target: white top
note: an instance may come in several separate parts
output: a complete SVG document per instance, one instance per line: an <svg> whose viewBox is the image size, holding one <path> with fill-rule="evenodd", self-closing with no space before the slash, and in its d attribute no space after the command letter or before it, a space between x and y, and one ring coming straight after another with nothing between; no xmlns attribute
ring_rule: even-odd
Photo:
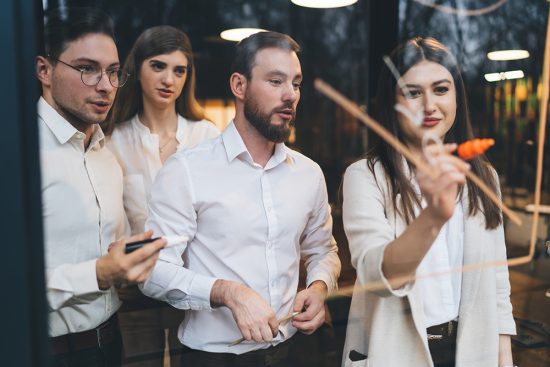
<svg viewBox="0 0 550 367"><path fill-rule="evenodd" d="M177 153L169 159L159 173L152 190L149 215L146 225L160 235L184 234L191 239L187 244L163 249L151 276L141 288L145 294L167 302L180 309L191 309L179 329L179 340L190 348L212 352L242 353L275 345L292 336L296 331L289 322L281 325L279 335L269 344L247 342L228 348L229 343L242 337L229 309L225 307L210 308L210 295L213 284L217 278L243 283L258 292L271 306L279 319L291 313L298 286L300 257L306 261L307 286L316 280L324 281L330 291L335 289L340 267L336 244L331 235L332 225L324 177L319 166L308 158L288 148L283 144L277 144L273 155L264 168L254 162L235 126L232 122L219 137L206 142L193 149Z"/></svg>
<svg viewBox="0 0 550 367"><path fill-rule="evenodd" d="M416 280L416 286L421 287L423 298L426 327L438 325L451 320L456 320L459 314L460 298L462 283L462 273L457 271L450 273L452 269L462 268L463 262L464 215L461 203L457 202L453 215L442 228L436 239L419 266L416 273L420 277L427 274L440 273L444 275L430 276Z"/></svg>
<svg viewBox="0 0 550 367"><path fill-rule="evenodd" d="M38 105L38 119L40 139L40 151L47 291L50 310L49 315L49 335L55 336L92 329L108 319L121 306L114 288L104 291L99 291L96 275L96 259L107 253L109 244L123 236L125 219L122 198L122 172L111 152L104 147L104 136L100 128L96 125L88 148L85 152L83 142L85 134L77 130L53 109L44 99L40 98Z"/></svg>
<svg viewBox="0 0 550 367"><path fill-rule="evenodd" d="M150 132L149 128L142 123L137 115L130 120L116 126L111 137L108 139L107 146L115 155L122 168L124 177L124 205L132 234L142 233L147 215L147 204L149 200L151 188L155 178L162 165L159 150L159 136ZM199 121L190 121L179 115L176 135L176 139L178 143L177 150L193 147L207 139L218 136L220 132L213 124L205 120Z"/></svg>

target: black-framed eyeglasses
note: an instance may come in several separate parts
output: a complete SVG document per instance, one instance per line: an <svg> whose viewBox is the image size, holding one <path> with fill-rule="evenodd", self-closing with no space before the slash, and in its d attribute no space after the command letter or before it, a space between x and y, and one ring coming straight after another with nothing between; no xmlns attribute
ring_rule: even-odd
<svg viewBox="0 0 550 367"><path fill-rule="evenodd" d="M51 58L51 59L59 62L81 73L81 79L83 83L87 86L91 86L93 87L97 86L102 78L104 73L107 74L110 84L115 88L119 88L123 86L127 81L130 75L129 73L124 72L120 69L112 70L103 70L95 65L87 65L79 67L76 67L65 62L59 59Z"/></svg>

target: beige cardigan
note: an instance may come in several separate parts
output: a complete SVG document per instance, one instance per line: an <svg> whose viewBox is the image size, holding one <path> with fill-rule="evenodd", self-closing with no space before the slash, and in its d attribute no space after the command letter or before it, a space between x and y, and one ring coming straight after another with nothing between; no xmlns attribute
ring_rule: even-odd
<svg viewBox="0 0 550 367"><path fill-rule="evenodd" d="M365 158L353 164L346 170L343 187L343 221L350 248L352 263L357 271L356 285L351 304L342 367L424 367L433 366L427 343L422 297L414 282L397 291L391 289L381 270L383 255L386 245L402 233L406 227L404 220L395 213L389 193L390 187L380 163L375 163L375 176L368 167ZM457 341L456 367L498 367L499 334L516 334L510 299L510 288L507 266L481 268L463 273ZM472 217L467 216L467 194L465 190L462 201L465 213L464 222L464 265L475 264L507 259L502 225L494 230L486 230L483 217L479 215ZM385 286L374 291L363 291L360 286L377 281ZM368 356L367 360L351 362L348 355L353 350Z"/></svg>

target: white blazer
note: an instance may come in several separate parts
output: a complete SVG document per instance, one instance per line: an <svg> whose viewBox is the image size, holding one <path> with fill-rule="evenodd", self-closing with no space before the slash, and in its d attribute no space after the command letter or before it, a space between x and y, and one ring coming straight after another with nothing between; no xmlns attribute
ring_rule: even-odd
<svg viewBox="0 0 550 367"><path fill-rule="evenodd" d="M378 161L374 167L375 175L367 166L367 162L364 158L348 167L344 176L343 193L343 215L344 227L349 244L352 264L358 272L350 310L342 366L347 367L422 367L433 366L427 342L422 295L413 282L398 290L393 290L383 275L382 262L385 247L405 230L406 222L394 210L390 194L391 189L382 166ZM498 363L499 334L515 335L515 326L510 299L510 287L507 266L481 268L463 273L457 342L456 367L497 367ZM474 217L468 216L467 188L465 186L462 201L464 212L464 265L478 264L506 259L503 226L486 231L484 217L478 214ZM352 350L368 356L367 360L352 362L348 356ZM363 291L360 286L378 281L384 287L373 291ZM399 193L396 199L400 206Z"/></svg>

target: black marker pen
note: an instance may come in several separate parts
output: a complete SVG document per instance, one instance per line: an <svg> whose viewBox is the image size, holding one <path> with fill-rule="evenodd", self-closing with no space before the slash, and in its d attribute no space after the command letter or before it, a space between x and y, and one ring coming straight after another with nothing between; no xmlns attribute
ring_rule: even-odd
<svg viewBox="0 0 550 367"><path fill-rule="evenodd" d="M167 236L157 237L149 239L131 242L127 243L125 247L125 253L127 254L132 252L142 247L147 244L155 241L162 238L167 241L165 248L168 247L179 244L184 243L188 241L188 236L175 236Z"/></svg>

